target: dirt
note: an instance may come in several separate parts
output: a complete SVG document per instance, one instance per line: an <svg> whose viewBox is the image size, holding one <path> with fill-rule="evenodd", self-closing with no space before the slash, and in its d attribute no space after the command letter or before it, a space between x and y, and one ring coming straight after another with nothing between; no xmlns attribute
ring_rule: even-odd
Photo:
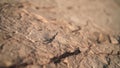
<svg viewBox="0 0 120 68"><path fill-rule="evenodd" d="M76 0L78 1L72 0L31 0L33 1L25 0L20 0L22 1L14 0L0 0L0 68L120 68L120 30L119 32L120 26L120 1L118 0Z"/></svg>

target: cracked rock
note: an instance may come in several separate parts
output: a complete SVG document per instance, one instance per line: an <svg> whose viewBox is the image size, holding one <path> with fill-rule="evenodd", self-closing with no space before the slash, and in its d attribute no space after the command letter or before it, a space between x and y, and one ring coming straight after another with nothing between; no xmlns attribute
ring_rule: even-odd
<svg viewBox="0 0 120 68"><path fill-rule="evenodd" d="M115 1L111 0L76 0L78 1L72 0L33 0L35 1L29 0L0 0L0 68L120 68L120 49L119 24L120 17L119 13L120 7L118 4L119 1Z"/></svg>

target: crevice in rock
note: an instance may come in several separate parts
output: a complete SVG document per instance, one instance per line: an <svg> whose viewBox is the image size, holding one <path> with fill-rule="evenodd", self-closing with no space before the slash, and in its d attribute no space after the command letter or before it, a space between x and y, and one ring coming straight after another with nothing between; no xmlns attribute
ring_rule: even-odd
<svg viewBox="0 0 120 68"><path fill-rule="evenodd" d="M45 44L49 44L50 43L54 40L58 33L58 32L50 38L46 38L43 43Z"/></svg>
<svg viewBox="0 0 120 68"><path fill-rule="evenodd" d="M4 44L1 44L0 47L0 51L4 48Z"/></svg>
<svg viewBox="0 0 120 68"><path fill-rule="evenodd" d="M82 52L80 50L78 47L74 52L66 52L63 54L59 56L56 56L50 59L50 62L54 62L52 63L57 64L61 62L61 60L70 56L77 55Z"/></svg>

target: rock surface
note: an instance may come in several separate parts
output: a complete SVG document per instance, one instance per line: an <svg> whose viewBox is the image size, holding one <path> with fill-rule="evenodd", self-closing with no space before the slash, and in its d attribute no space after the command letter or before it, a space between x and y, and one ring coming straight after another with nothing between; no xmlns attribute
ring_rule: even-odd
<svg viewBox="0 0 120 68"><path fill-rule="evenodd" d="M35 0L31 1L27 0L23 0L19 1L15 0L9 1L11 0L1 0L0 3L0 68L120 68L120 30L119 32L120 26L120 22L119 18L120 12L120 1L118 0L77 0L79 1L71 0L39 0Z"/></svg>

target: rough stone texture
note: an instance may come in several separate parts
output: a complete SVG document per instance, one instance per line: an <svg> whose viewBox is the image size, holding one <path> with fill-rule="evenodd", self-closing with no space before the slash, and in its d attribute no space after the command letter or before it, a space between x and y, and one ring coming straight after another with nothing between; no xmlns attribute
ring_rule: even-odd
<svg viewBox="0 0 120 68"><path fill-rule="evenodd" d="M1 0L0 7L0 68L120 68L120 34L119 30L120 26L120 20L116 17L119 17L120 13L120 8L119 1L117 0L77 0L79 1L71 0L70 1L64 0L37 0L29 1L25 0L17 1Z"/></svg>

